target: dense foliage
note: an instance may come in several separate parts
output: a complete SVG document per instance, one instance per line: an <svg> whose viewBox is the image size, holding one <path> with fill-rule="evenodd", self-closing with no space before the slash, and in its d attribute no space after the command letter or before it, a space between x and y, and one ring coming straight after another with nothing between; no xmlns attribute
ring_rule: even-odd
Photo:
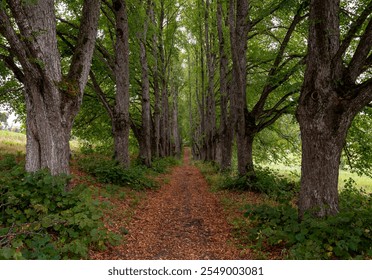
<svg viewBox="0 0 372 280"><path fill-rule="evenodd" d="M68 177L62 176L54 177L44 170L31 174L25 172L14 156L8 154L0 163L0 205L1 209L0 220L0 259L76 259L87 258L90 248L105 249L107 244L117 244L118 236L106 230L102 220L102 209L110 206L94 199L91 189L83 185L78 186L68 193L65 188Z"/></svg>
<svg viewBox="0 0 372 280"><path fill-rule="evenodd" d="M355 188L350 181L346 187L340 194L340 213L335 216L328 217L321 220L315 218L311 215L306 215L301 223L298 221L297 210L291 205L287 203L273 206L264 204L257 206L247 206L246 215L250 222L250 227L247 238L253 243L252 247L257 250L267 252L271 250L281 250L283 257L291 259L363 259L372 257L372 218L370 214L372 210L372 194L367 194L362 190Z"/></svg>
<svg viewBox="0 0 372 280"><path fill-rule="evenodd" d="M299 187L298 183L292 181L280 175L274 171L269 168L257 167L256 172L255 178L250 178L249 175L243 176L236 175L232 176L227 175L221 183L220 186L221 189L225 189L245 191L250 191L258 193L265 194L274 199L282 201L287 201L291 200L294 196L298 194Z"/></svg>

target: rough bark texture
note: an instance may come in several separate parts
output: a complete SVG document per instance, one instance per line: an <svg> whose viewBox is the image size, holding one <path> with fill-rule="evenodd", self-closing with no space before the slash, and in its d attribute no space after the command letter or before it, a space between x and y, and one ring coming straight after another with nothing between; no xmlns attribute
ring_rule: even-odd
<svg viewBox="0 0 372 280"><path fill-rule="evenodd" d="M301 219L306 211L310 211L313 215L321 217L337 214L338 210L338 173L341 153L350 124L357 113L372 100L372 93L365 91L365 85L358 85L356 81L357 74L352 78L355 68L359 74L366 70L360 65L365 63L353 64L354 58L362 56L366 59L372 44L372 29L371 24L368 25L361 39L348 68L343 67L342 53L346 51L344 44L349 44L348 37L340 44L339 11L339 0L312 0L310 10L310 24L307 65L304 82L297 111L297 118L300 124L302 143L302 167L301 186L299 202L299 215ZM367 43L368 53L364 50ZM370 88L371 79L367 82ZM368 9L372 8L371 3ZM346 84L341 83L342 79Z"/></svg>
<svg viewBox="0 0 372 280"><path fill-rule="evenodd" d="M3 7L0 8L0 32L7 40L12 51L22 66L24 79L20 82L25 84L25 94L27 118L26 125L27 138L26 155L26 171L33 172L46 167L54 175L65 173L69 174L69 158L70 154L69 141L73 120L81 105L83 93L88 77L95 42L99 12L100 0L85 0L83 9L79 35L67 77L63 78L61 69L60 56L57 45L56 22L54 11L54 2L45 0L26 2L16 0L6 2L10 10L11 16L7 14ZM16 29L10 18L13 18L17 25Z"/></svg>
<svg viewBox="0 0 372 280"><path fill-rule="evenodd" d="M130 163L129 150L129 132L130 128L129 115L129 57L128 28L128 22L125 0L114 0L113 5L116 21L116 31L115 54L115 66L114 71L116 86L115 105L113 109L113 130L115 153L115 159L121 163L124 167L128 167Z"/></svg>
<svg viewBox="0 0 372 280"><path fill-rule="evenodd" d="M247 130L248 128L246 124L248 116L248 112L246 98L247 74L246 65L247 61L246 57L248 34L250 28L249 24L248 15L249 7L248 0L242 0L240 1L231 1L230 4L229 18L230 32L231 47L233 66L233 72L235 84L233 94L236 116L237 145L238 157L238 171L240 175L246 175L247 173L254 174L253 165L250 161L249 150L248 146L250 141Z"/></svg>

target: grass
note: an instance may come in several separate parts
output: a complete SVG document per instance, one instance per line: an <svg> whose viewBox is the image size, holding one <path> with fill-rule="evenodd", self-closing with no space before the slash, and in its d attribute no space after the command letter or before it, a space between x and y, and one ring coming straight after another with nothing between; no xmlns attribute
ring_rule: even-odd
<svg viewBox="0 0 372 280"><path fill-rule="evenodd" d="M368 193L372 193L372 178L371 178L367 176L360 176L356 174L346 170L340 170L339 175L339 188L340 192L344 187L345 185L345 181L351 178L355 181L356 187L361 188L362 188L368 192ZM290 179L297 180L301 179L300 178L300 167L298 166L287 166L279 164L272 164L266 166L274 170L278 171L278 173Z"/></svg>
<svg viewBox="0 0 372 280"><path fill-rule="evenodd" d="M0 154L7 153L17 154L18 153L25 153L26 141L26 135L21 133L14 132L2 130L0 130Z"/></svg>

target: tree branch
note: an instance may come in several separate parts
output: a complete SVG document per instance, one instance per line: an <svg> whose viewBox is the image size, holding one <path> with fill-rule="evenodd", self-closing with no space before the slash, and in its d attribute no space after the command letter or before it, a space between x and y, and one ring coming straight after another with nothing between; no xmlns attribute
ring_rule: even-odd
<svg viewBox="0 0 372 280"><path fill-rule="evenodd" d="M98 26L98 22L100 7L100 0L84 0L84 4L82 13L82 17L80 25L78 39L72 59L68 75L68 80L77 82L80 90L79 98L79 102L81 102L84 88L88 79L90 67L91 63L90 62L93 54L97 31Z"/></svg>
<svg viewBox="0 0 372 280"><path fill-rule="evenodd" d="M343 55L349 46L352 40L357 32L361 27L368 16L371 14L372 10L372 1L362 13L357 20L352 23L348 32L342 42L334 58L333 59L334 63L340 61Z"/></svg>
<svg viewBox="0 0 372 280"><path fill-rule="evenodd" d="M372 16L367 26L365 32L361 38L357 48L350 62L348 69L348 75L353 83L354 82L355 82L358 76L366 70L364 67L365 66L365 62L371 50L372 46Z"/></svg>
<svg viewBox="0 0 372 280"><path fill-rule="evenodd" d="M284 107L276 112L274 116L269 120L265 122L260 122L257 126L258 132L269 126L275 122L281 116L291 107L294 106L294 102L293 104L289 104Z"/></svg>
<svg viewBox="0 0 372 280"><path fill-rule="evenodd" d="M92 82L93 86L93 88L95 91L100 100L104 106L109 115L112 120L114 117L113 109L107 100L105 95L100 86L93 72L91 70L90 72L90 78Z"/></svg>

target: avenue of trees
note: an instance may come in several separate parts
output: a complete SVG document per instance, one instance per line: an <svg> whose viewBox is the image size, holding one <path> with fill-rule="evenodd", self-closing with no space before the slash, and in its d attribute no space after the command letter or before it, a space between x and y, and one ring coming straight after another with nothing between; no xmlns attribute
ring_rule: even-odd
<svg viewBox="0 0 372 280"><path fill-rule="evenodd" d="M113 156L124 168L129 166L132 146L138 146L138 160L150 168L153 158L172 156L180 157L182 144L190 145L194 159L216 162L221 170L237 169L238 174L252 181L256 180L254 149L259 141L264 148L265 139L275 147L265 132L270 131L282 140L301 142L301 185L298 205L300 219L307 210L320 218L338 213L338 179L340 163L343 157L360 172L369 175L369 142L361 140L370 129L370 105L372 98L372 2L368 0L266 0L83 0L79 1L21 0L7 0L0 3L0 46L1 102L10 106L23 117L27 137L26 158L26 171L33 172L47 167L52 175L69 174L70 147L69 142L72 135L94 142L108 142ZM288 127L294 127L296 120L299 125L299 132L286 137ZM279 157L291 152L289 148L279 152ZM234 167L235 154L238 162Z"/></svg>

